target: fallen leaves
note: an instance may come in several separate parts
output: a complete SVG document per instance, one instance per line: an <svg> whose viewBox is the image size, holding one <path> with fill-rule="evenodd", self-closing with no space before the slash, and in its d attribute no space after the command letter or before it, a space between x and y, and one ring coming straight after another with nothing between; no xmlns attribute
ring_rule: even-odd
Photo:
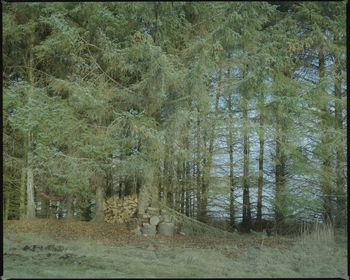
<svg viewBox="0 0 350 280"><path fill-rule="evenodd" d="M126 224L119 224L97 223L83 221L44 219L36 219L31 221L23 220L24 221L13 220L4 222L4 232L10 233L13 232L28 232L42 234L46 234L58 240L74 240L83 239L108 245L115 245L122 246L128 244L147 244L151 243L156 244L166 244L171 247L211 249L217 249L228 255L235 256L240 254L250 246L261 246L262 238L247 238L247 236L241 239L233 240L221 238L211 238L196 236L188 236L176 235L172 237L158 235L154 237L144 237L135 235L128 230ZM291 240L284 238L264 238L264 246L286 248L292 244Z"/></svg>

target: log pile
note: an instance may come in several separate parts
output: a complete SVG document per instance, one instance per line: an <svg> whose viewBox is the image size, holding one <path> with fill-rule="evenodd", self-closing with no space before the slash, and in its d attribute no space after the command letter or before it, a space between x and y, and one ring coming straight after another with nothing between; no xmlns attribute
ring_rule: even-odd
<svg viewBox="0 0 350 280"><path fill-rule="evenodd" d="M110 223L127 223L130 219L136 215L137 209L137 202L138 204L137 196L129 196L121 198L119 198L115 196L108 198L104 205L105 222Z"/></svg>
<svg viewBox="0 0 350 280"><path fill-rule="evenodd" d="M141 232L139 233L145 236L155 236L157 233L161 235L172 236L175 234L176 227L174 218L167 214L166 210L161 210L157 208L148 207L145 214L137 215L140 222L140 228Z"/></svg>
<svg viewBox="0 0 350 280"><path fill-rule="evenodd" d="M144 214L137 214L138 202L137 196L122 197L124 198L113 197L109 198L104 204L105 222L110 223L126 223L129 230L137 235L150 236L154 236L157 234L168 236L172 236L176 233L177 224L176 219L165 210L154 207L147 207Z"/></svg>

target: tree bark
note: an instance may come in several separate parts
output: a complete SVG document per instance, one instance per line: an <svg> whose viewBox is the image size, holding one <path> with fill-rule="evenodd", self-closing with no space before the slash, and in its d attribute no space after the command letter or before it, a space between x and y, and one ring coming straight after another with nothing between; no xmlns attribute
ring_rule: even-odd
<svg viewBox="0 0 350 280"><path fill-rule="evenodd" d="M32 138L32 134L29 132L27 137L28 141L27 163L27 212L27 216L26 214L27 219L34 219L35 217L35 211L34 190L34 186L33 165L33 155Z"/></svg>
<svg viewBox="0 0 350 280"><path fill-rule="evenodd" d="M10 200L9 194L8 193L4 195L3 211L4 215L3 218L4 220L8 220L9 216L9 212Z"/></svg>
<svg viewBox="0 0 350 280"><path fill-rule="evenodd" d="M182 181L181 190L181 205L180 209L182 214L186 213L185 212L185 187L183 182Z"/></svg>
<svg viewBox="0 0 350 280"><path fill-rule="evenodd" d="M181 183L180 181L181 177L180 173L181 174L180 164L178 161L176 167L175 178L174 183L175 183L174 187L175 191L175 209L176 211L180 211L181 205L180 192L181 194Z"/></svg>
<svg viewBox="0 0 350 280"><path fill-rule="evenodd" d="M94 222L99 223L104 221L104 211L103 207L105 194L104 189L105 182L106 182L105 174L102 170L100 171L96 171L92 179L92 182L96 189L95 192L95 217L91 220Z"/></svg>
<svg viewBox="0 0 350 280"><path fill-rule="evenodd" d="M196 149L196 207L197 212L196 212L198 221L201 217L201 211L202 207L201 205L202 201L201 194L201 180L202 182L201 175L202 171L201 170L201 136L200 138L201 132L201 122L200 118L199 113L198 111L197 122L197 128Z"/></svg>
<svg viewBox="0 0 350 280"><path fill-rule="evenodd" d="M29 131L27 135L27 181L26 188L27 196L27 200L26 219L35 219L35 211L34 190L34 186L33 163L33 132ZM34 81L33 66L33 62L34 64L32 50L29 50L29 58L28 79L30 84L34 88L35 79ZM33 92L31 88L28 93L28 102L30 104ZM30 113L28 117L30 120Z"/></svg>
<svg viewBox="0 0 350 280"><path fill-rule="evenodd" d="M285 137L281 128L283 125L278 115L276 121L278 127L277 131L276 140L276 148L275 171L275 182L276 186L275 209L275 216L276 222L278 229L282 227L285 217L284 213L286 205L286 200L285 202L286 194L285 195L286 187L286 157L283 151L285 144Z"/></svg>
<svg viewBox="0 0 350 280"><path fill-rule="evenodd" d="M234 169L233 148L233 116L232 99L232 95L230 94L228 98L228 102L229 116L230 118L229 123L227 143L229 155L229 172L230 194L230 204L229 209L230 221L230 225L232 229L235 227L235 186Z"/></svg>
<svg viewBox="0 0 350 280"><path fill-rule="evenodd" d="M321 165L322 172L321 187L323 194L324 199L323 200L324 206L323 218L325 223L333 223L332 212L332 199L331 201L332 193L332 186L331 179L332 175L331 158L331 152L329 148L330 139L328 138L330 137L327 132L327 120L329 116L327 103L325 103L320 106L322 137L321 135L322 155L322 167ZM319 77L321 84L325 76L325 58L322 50L320 50L318 55L319 61ZM322 90L325 91L325 89Z"/></svg>
<svg viewBox="0 0 350 280"><path fill-rule="evenodd" d="M189 192L189 186L190 186L189 182L190 178L189 169L189 162L185 161L184 166L185 173L184 190L184 214L187 216L191 215L190 214L190 209Z"/></svg>
<svg viewBox="0 0 350 280"><path fill-rule="evenodd" d="M164 175L165 173L164 188L165 191L164 196L165 201L166 199L166 204L171 208L173 208L173 198L172 181L173 175L171 171L172 166L170 162L171 155L170 154L171 150L171 146L169 137L167 135L166 140L166 144L167 146L165 155L164 166Z"/></svg>
<svg viewBox="0 0 350 280"><path fill-rule="evenodd" d="M26 169L24 168L22 168L21 173L20 194L19 200L20 206L19 205L20 212L20 220L25 219L26 215L25 194L26 196Z"/></svg>
<svg viewBox="0 0 350 280"><path fill-rule="evenodd" d="M263 182L263 178L264 150L264 116L263 112L264 100L264 96L262 92L261 94L260 102L259 131L259 167L258 188L257 209L256 229L261 230L262 228L262 200Z"/></svg>
<svg viewBox="0 0 350 280"><path fill-rule="evenodd" d="M104 221L104 211L103 207L104 199L104 192L103 187L101 184L97 184L96 190L95 203L95 216L93 220L91 221L99 223Z"/></svg>
<svg viewBox="0 0 350 280"><path fill-rule="evenodd" d="M343 122L342 117L342 113L344 109L342 92L341 85L342 80L341 77L341 71L340 62L338 57L336 57L334 62L335 66L335 95L336 99L335 104L335 127L339 134L340 141L336 147L336 198L336 208L335 225L340 228L346 224L346 199L345 182L344 167L346 159L345 158L345 147Z"/></svg>
<svg viewBox="0 0 350 280"><path fill-rule="evenodd" d="M246 97L244 95L243 104L243 120L244 124L243 131L243 151L244 155L243 164L243 215L242 226L245 231L249 231L251 227L251 216L250 201L249 178L249 134L248 127L249 129L248 110L248 102Z"/></svg>

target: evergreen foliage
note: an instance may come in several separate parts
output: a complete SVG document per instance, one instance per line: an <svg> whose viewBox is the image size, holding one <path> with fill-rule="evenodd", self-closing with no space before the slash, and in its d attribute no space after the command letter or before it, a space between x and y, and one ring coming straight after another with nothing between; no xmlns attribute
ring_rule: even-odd
<svg viewBox="0 0 350 280"><path fill-rule="evenodd" d="M4 212L5 218L33 217L33 202L40 199L40 192L66 196L66 203L70 205L76 196L79 205L87 206L93 199L96 203L96 221L103 219L102 203L105 197L117 194L121 196L137 193L142 199L154 204L159 200L183 214L207 223L221 215L229 222L231 229L241 223L244 230L259 229L264 219L273 219L278 230L283 231L289 223L321 219L343 227L346 219L346 169L345 120L346 116L345 41L345 2L291 2L284 5L266 2L258 3L219 3L166 2L158 3L5 3L3 15L3 68ZM213 213L219 208L222 213Z"/></svg>

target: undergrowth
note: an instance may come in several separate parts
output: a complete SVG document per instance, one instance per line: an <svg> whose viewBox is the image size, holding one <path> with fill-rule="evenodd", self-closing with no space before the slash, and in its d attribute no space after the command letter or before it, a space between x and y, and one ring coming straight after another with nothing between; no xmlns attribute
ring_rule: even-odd
<svg viewBox="0 0 350 280"><path fill-rule="evenodd" d="M55 239L42 233L5 232L4 247L4 271L5 277L32 277L37 278L60 277L100 278L155 277L227 277L231 278L260 277L338 277L347 278L347 266L346 239L344 235L337 238L338 234L330 227L318 226L311 230L302 230L298 238L258 237L247 235L237 236L242 238L223 242L221 238L207 240L210 245L202 248L198 246L184 247L165 239L147 238L137 243L133 241L123 244L110 244L100 243L96 240L75 240ZM40 244L44 246L55 243L64 247L63 252L48 252L44 250L35 251L23 250L25 245ZM188 240L183 238L184 244Z"/></svg>

